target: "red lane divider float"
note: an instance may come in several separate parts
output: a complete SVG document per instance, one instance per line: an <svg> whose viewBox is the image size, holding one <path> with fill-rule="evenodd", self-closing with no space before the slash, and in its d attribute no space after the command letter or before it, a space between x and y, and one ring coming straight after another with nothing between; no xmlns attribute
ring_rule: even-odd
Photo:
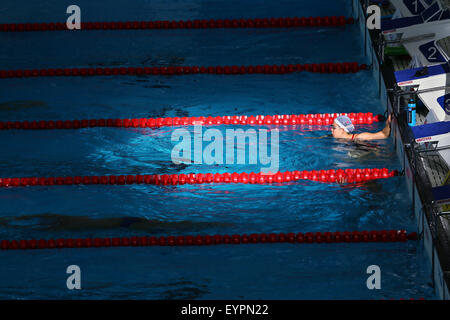
<svg viewBox="0 0 450 320"><path fill-rule="evenodd" d="M106 67L88 68L64 68L34 69L0 70L0 78L44 77L73 76L99 76L122 75L164 75L173 76L178 75L201 74L233 75L252 74L283 74L306 71L317 73L336 73L340 74L347 73L354 73L367 69L367 64L360 65L356 62L337 63L302 64L241 66L190 66L148 67L120 67L110 68Z"/></svg>
<svg viewBox="0 0 450 320"><path fill-rule="evenodd" d="M374 115L370 112L368 113L339 113L329 114L283 115L231 116L203 117L177 117L155 118L114 119L96 119L45 121L14 121L0 122L0 130L11 129L73 129L103 127L147 128L177 126L204 125L313 125L317 126L326 125L331 125L336 117L343 115L347 115L351 119L353 124L369 124L383 120L383 115Z"/></svg>
<svg viewBox="0 0 450 320"><path fill-rule="evenodd" d="M40 240L4 240L0 241L0 248L4 250L25 249L47 249L70 248L84 248L144 246L196 246L230 244L253 244L260 243L264 244L273 243L350 243L373 242L405 242L409 240L417 240L417 233L413 232L408 234L405 230L383 230L379 231L327 232L304 233L280 233L240 235L221 235L171 236L163 236L157 237L153 236L131 237L97 238L79 238Z"/></svg>
<svg viewBox="0 0 450 320"><path fill-rule="evenodd" d="M325 16L321 17L306 17L266 18L244 19L222 19L175 21L137 21L115 22L81 22L81 30L126 30L149 29L204 29L227 28L278 28L301 27L322 27L326 26L333 27L341 26L354 23L354 19L341 16ZM53 31L64 30L68 30L66 23L24 23L18 24L15 23L11 24L0 24L0 31L7 32Z"/></svg>
<svg viewBox="0 0 450 320"><path fill-rule="evenodd" d="M248 184L287 183L302 180L309 180L328 183L340 182L355 183L378 179L390 178L399 174L397 170L390 170L386 168L367 168L361 169L351 169L299 171L294 171L278 172L273 174L249 173L208 173L204 174L200 173L161 175L157 174L153 175L131 175L89 176L59 177L33 177L11 178L0 178L0 187L48 186L67 185L120 185L141 184L164 185L202 184L209 183L237 183Z"/></svg>

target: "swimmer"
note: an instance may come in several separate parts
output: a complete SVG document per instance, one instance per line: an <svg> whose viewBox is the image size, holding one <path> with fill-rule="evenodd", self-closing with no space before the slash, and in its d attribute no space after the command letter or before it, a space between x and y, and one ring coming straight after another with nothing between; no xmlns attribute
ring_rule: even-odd
<svg viewBox="0 0 450 320"><path fill-rule="evenodd" d="M352 133L355 129L352 123L350 118L346 116L340 116L335 119L332 125L331 133L334 138L352 140L350 141L359 140L378 140L385 139L389 137L391 128L390 129L391 118L390 114L387 119L385 127L381 131L373 133L367 132L357 133Z"/></svg>
<svg viewBox="0 0 450 320"><path fill-rule="evenodd" d="M389 115L386 121L385 127L380 131L373 133L367 132L363 132L358 134L352 133L355 129L352 123L350 118L346 116L341 116L337 117L332 125L331 133L334 138L349 140L353 141L358 140L379 140L386 139L390 136L391 126L390 128L391 120L391 115ZM346 179L344 178L336 182L341 184L346 183ZM350 156L354 157L353 153L349 153ZM360 154L358 157L362 156Z"/></svg>

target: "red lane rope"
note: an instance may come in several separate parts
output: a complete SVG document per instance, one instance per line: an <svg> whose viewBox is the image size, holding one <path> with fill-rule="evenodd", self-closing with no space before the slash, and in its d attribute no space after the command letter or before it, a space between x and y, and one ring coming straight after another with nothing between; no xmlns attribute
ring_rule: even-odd
<svg viewBox="0 0 450 320"><path fill-rule="evenodd" d="M367 69L367 64L360 65L356 62L337 62L339 63L299 64L278 65L222 66L188 66L150 67L130 67L110 68L106 67L88 68L64 68L32 69L0 70L0 78L44 77L47 76L51 77L60 76L98 76L121 75L166 75L173 76L177 75L200 74L235 75L250 74L283 74L306 71L317 73L335 73L339 74L348 73L354 73Z"/></svg>
<svg viewBox="0 0 450 320"><path fill-rule="evenodd" d="M84 248L144 246L193 246L231 244L251 244L260 243L264 244L275 243L343 243L380 242L405 242L409 240L417 240L417 233L413 232L408 234L406 230L382 230L380 231L327 232L305 233L277 233L263 234L222 235L168 236L154 237L156 236L130 237L98 238L77 238L41 240L4 240L0 241L0 248L4 250L27 249L48 249L71 248Z"/></svg>
<svg viewBox="0 0 450 320"><path fill-rule="evenodd" d="M96 119L45 121L14 121L0 122L0 130L15 129L27 129L31 130L42 129L73 129L103 127L150 128L176 126L205 125L314 125L318 126L323 125L331 125L336 117L343 115L347 115L351 119L353 124L369 124L380 121L384 117L381 115L374 115L370 112L366 113L345 113L323 114L277 115L265 115L249 116L245 115L237 116L220 116L214 117L210 116L206 117L176 117L154 118Z"/></svg>
<svg viewBox="0 0 450 320"><path fill-rule="evenodd" d="M0 187L7 187L46 186L67 185L96 185L100 184L107 185L143 184L162 185L176 185L193 184L216 183L232 183L255 184L278 183L287 183L300 180L309 180L329 183L338 182L355 183L378 179L390 178L399 174L397 170L390 170L386 168L367 168L361 169L351 169L299 171L294 171L278 172L274 174L249 173L208 173L204 174L200 173L161 175L157 174L153 175L131 175L89 176L59 177L42 177L0 178Z"/></svg>
<svg viewBox="0 0 450 320"><path fill-rule="evenodd" d="M305 17L267 18L243 19L222 19L175 21L137 21L115 22L81 22L81 30L126 30L149 29L202 29L225 28L272 28L305 27L341 26L354 23L354 19L341 16L326 16L322 17ZM0 31L7 32L51 31L64 30L68 30L66 23L14 23L10 24L0 24Z"/></svg>

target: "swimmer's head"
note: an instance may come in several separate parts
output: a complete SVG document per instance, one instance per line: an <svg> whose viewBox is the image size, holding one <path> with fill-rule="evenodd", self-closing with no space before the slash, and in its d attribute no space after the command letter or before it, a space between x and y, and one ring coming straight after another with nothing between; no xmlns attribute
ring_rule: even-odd
<svg viewBox="0 0 450 320"><path fill-rule="evenodd" d="M346 116L340 116L335 119L333 124L332 125L332 133L333 137L338 138L343 137L346 133L350 133L354 131L354 127L352 123L350 118Z"/></svg>

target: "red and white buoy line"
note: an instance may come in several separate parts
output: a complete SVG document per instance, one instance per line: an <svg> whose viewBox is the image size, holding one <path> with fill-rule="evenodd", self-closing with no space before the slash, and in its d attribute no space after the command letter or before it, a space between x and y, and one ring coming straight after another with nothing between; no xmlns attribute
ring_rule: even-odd
<svg viewBox="0 0 450 320"><path fill-rule="evenodd" d="M351 73L355 73L368 68L366 64L358 64L358 62L330 62L325 63L274 65L257 65L239 66L235 65L229 66L190 66L146 67L115 67L111 68L107 67L87 68L55 68L37 69L39 68L26 69L0 70L0 78L17 78L40 77L63 77L86 76L103 76L126 75L152 75L156 76L160 75L173 76L199 74L232 75L257 74L287 74L297 72L330 73L342 74Z"/></svg>
<svg viewBox="0 0 450 320"><path fill-rule="evenodd" d="M272 174L252 173L204 173L175 174L131 175L85 176L53 177L28 177L0 178L0 187L20 187L43 186L82 185L122 185L139 184L162 185L206 184L232 184L277 184L288 183L303 180L308 180L329 183L356 183L379 179L383 179L398 176L399 172L396 170L390 170L386 168L367 168L359 169L352 169L297 171L276 172Z"/></svg>
<svg viewBox="0 0 450 320"><path fill-rule="evenodd" d="M213 235L163 236L157 237L153 236L131 237L95 238L71 238L61 239L0 240L0 247L2 250L31 249L47 249L80 248L118 247L169 246L194 246L217 245L262 244L285 243L297 244L306 243L352 243L385 242L405 242L409 240L417 240L417 233L408 233L404 230L381 230L379 231L328 232L288 233L272 233L268 234L262 233L258 234Z"/></svg>
<svg viewBox="0 0 450 320"><path fill-rule="evenodd" d="M294 17L239 19L204 19L172 21L165 20L147 21L103 22L81 22L81 30L124 30L167 29L207 29L230 28L279 28L302 27L337 27L355 23L354 19L341 16L321 16L317 17ZM57 22L59 23L20 23L0 24L0 31L7 32L53 31L68 30L78 30L76 29L68 29L66 23Z"/></svg>
<svg viewBox="0 0 450 320"><path fill-rule="evenodd" d="M381 121L384 117L381 115L374 115L370 112L366 113L343 113L323 114L259 115L221 116L211 117L213 116L185 117L145 118L102 119L63 120L19 121L12 121L0 122L0 130L16 129L33 130L64 129L74 129L104 127L143 128L150 128L180 126L205 125L246 125L250 126L265 125L303 125L326 126L331 125L336 117L343 115L348 116L352 121L352 123L357 125L370 124ZM317 126L315 130L321 130Z"/></svg>

